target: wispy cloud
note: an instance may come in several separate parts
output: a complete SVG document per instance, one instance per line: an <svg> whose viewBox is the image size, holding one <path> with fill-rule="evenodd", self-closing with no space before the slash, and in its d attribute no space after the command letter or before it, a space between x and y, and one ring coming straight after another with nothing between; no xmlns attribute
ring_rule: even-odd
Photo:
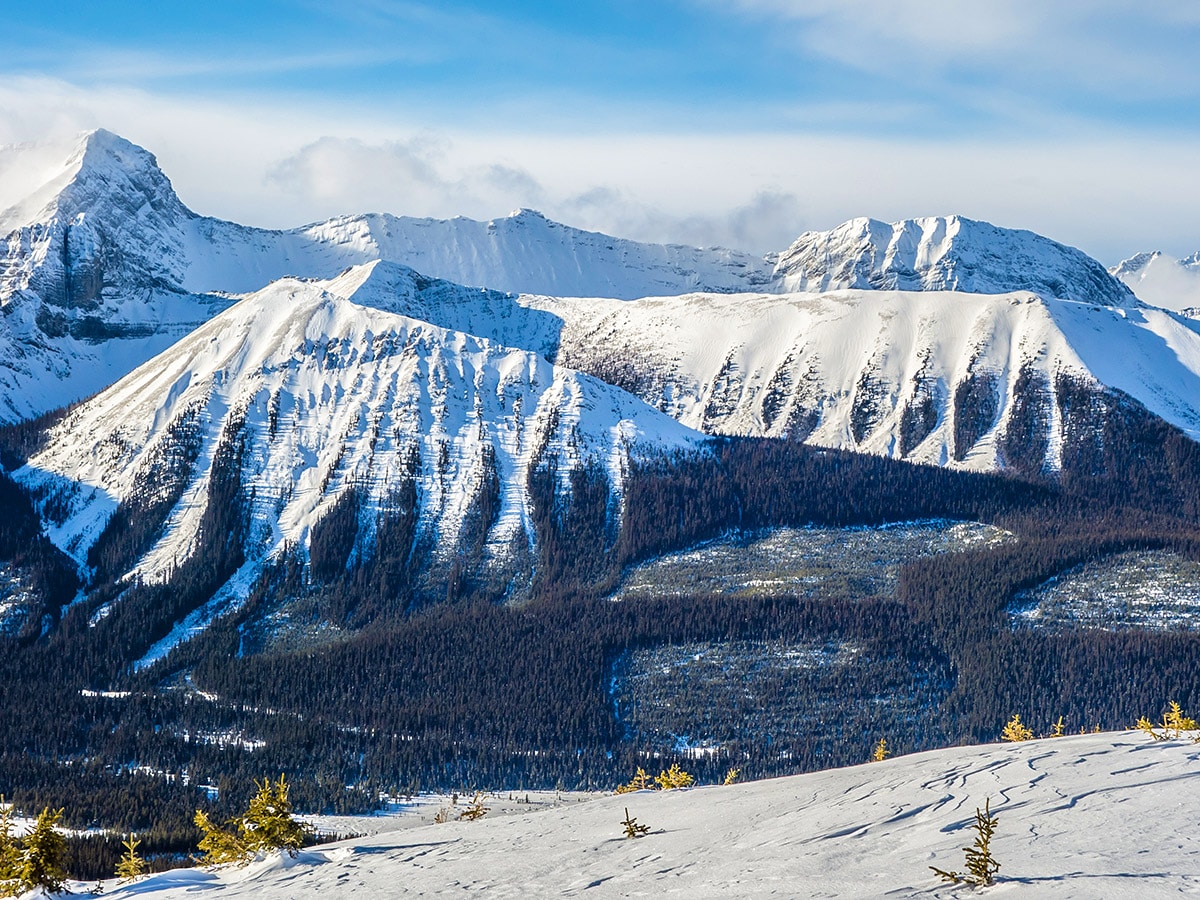
<svg viewBox="0 0 1200 900"><path fill-rule="evenodd" d="M1069 88L1102 91L1132 98L1147 91L1165 92L1173 96L1194 96L1200 88L1200 68L1195 65L1195 48L1200 45L1200 6L1190 0L1164 0L1149 4L1115 0L888 0L698 0L705 6L783 23L797 51L830 59L855 69L888 75L902 82L963 73L985 74L972 85L979 93L1016 84L1054 94Z"/></svg>

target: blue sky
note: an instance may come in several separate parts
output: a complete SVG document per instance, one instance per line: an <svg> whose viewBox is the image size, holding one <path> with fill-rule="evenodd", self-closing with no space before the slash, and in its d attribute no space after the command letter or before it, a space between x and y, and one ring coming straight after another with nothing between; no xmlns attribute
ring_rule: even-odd
<svg viewBox="0 0 1200 900"><path fill-rule="evenodd" d="M47 140L87 127L106 126L154 150L187 202L200 211L273 226L370 208L405 214L495 216L526 204L575 224L648 239L730 243L760 250L781 246L804 228L826 228L857 214L886 218L955 212L1042 231L1110 261L1151 245L1180 255L1200 249L1195 210L1200 199L1200 4L1175 0L1146 4L1085 0L711 0L427 3L377 0L168 3L151 8L139 3L73 2L8 10L0 37L0 142Z"/></svg>

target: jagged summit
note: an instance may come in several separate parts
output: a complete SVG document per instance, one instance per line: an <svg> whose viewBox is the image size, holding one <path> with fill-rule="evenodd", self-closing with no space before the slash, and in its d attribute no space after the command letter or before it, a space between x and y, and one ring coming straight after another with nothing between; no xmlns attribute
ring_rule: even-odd
<svg viewBox="0 0 1200 900"><path fill-rule="evenodd" d="M173 214L191 215L177 198L168 177L161 170L154 155L140 146L104 129L98 129L80 135L57 164L47 164L36 183L30 184L19 200L0 212L0 235L33 224L45 224L57 218L73 219L83 216L103 214L105 205L114 204L138 210L146 206L159 209L169 208ZM53 153L52 148L41 148L41 154Z"/></svg>
<svg viewBox="0 0 1200 900"><path fill-rule="evenodd" d="M1027 290L1047 297L1114 306L1126 305L1134 300L1132 293L1108 273L1100 263L1075 249L1026 230L1008 229L959 216L915 218L891 224L868 218L855 218L827 232L806 232L779 256L774 273L775 285L782 291L822 291L834 289L945 290L990 294Z"/></svg>

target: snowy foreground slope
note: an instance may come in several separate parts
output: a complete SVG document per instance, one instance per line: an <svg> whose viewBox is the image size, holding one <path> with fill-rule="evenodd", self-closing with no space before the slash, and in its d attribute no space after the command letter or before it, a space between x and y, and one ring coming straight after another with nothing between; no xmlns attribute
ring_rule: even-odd
<svg viewBox="0 0 1200 900"><path fill-rule="evenodd" d="M977 896L975 890L941 884L927 866L961 870L974 812L988 797L999 824L992 851L1001 864L998 883L977 895L1086 900L1175 896L1200 892L1200 834L1194 825L1200 792L1200 748L1188 742L1153 743L1141 733L1110 733L929 752L861 766L733 786L615 796L526 815L412 828L320 848L291 859L268 858L243 869L175 871L120 888L111 883L104 896L167 899L203 896L292 900L333 896L391 897L476 894L497 897L800 897L849 898ZM620 823L626 810L653 831L641 840L624 839Z"/></svg>

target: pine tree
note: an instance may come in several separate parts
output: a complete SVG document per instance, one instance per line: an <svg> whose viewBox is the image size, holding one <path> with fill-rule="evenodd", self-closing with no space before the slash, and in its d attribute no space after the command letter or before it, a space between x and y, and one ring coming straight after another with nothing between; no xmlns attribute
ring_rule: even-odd
<svg viewBox="0 0 1200 900"><path fill-rule="evenodd" d="M649 789L652 787L651 779L642 767L638 767L634 776L628 783L617 787L615 793L620 794Z"/></svg>
<svg viewBox="0 0 1200 900"><path fill-rule="evenodd" d="M273 783L268 778L257 784L258 792L252 799L246 812L237 823L246 848L251 854L261 851L283 850L293 857L303 847L312 827L296 820L292 814L292 807L288 797L289 787L282 773L278 781Z"/></svg>
<svg viewBox="0 0 1200 900"><path fill-rule="evenodd" d="M1021 742L1029 740L1033 738L1033 732L1021 722L1019 715L1014 715L1004 728L1001 736L1003 741L1010 742Z"/></svg>
<svg viewBox="0 0 1200 900"><path fill-rule="evenodd" d="M145 874L147 868L145 860L137 853L137 848L142 842L132 834L122 844L126 851L119 860L116 870L116 876L122 884L135 881Z"/></svg>
<svg viewBox="0 0 1200 900"><path fill-rule="evenodd" d="M197 848L204 853L202 862L207 865L219 865L244 861L251 855L236 833L217 825L202 811L197 811L193 823L204 833Z"/></svg>
<svg viewBox="0 0 1200 900"><path fill-rule="evenodd" d="M194 821L204 834L198 848L205 853L204 862L210 865L219 865L232 862L244 862L260 851L284 850L294 857L311 832L311 826L294 819L285 778L282 774L277 783L265 778L261 783L255 782L258 792L251 800L246 812L228 823L233 828L223 828L212 822L204 812L197 811Z"/></svg>
<svg viewBox="0 0 1200 900"><path fill-rule="evenodd" d="M694 782L693 776L681 769L677 763L673 763L669 770L664 770L654 780L660 789L665 790L678 789L690 787Z"/></svg>
<svg viewBox="0 0 1200 900"><path fill-rule="evenodd" d="M0 795L0 897L16 896L21 858L19 845L13 834L12 817L12 807L4 803L4 798Z"/></svg>
<svg viewBox="0 0 1200 900"><path fill-rule="evenodd" d="M58 893L64 889L67 876L62 866L66 851L66 840L56 829L63 813L62 809L53 812L47 807L39 815L33 829L21 842L20 864L18 871L18 893L40 888L46 893Z"/></svg>
<svg viewBox="0 0 1200 900"><path fill-rule="evenodd" d="M991 854L990 842L998 825L998 819L990 815L990 798L988 798L982 811L976 808L975 821L970 827L977 834L971 847L963 848L965 855L967 872L947 871L930 865L931 870L945 881L956 884L963 883L979 886L987 886L993 884L1000 865Z"/></svg>
<svg viewBox="0 0 1200 900"><path fill-rule="evenodd" d="M725 786L729 786L735 784L738 780L741 774L741 769L736 767L732 767L728 769L726 774L722 783Z"/></svg>
<svg viewBox="0 0 1200 900"><path fill-rule="evenodd" d="M881 762L888 758L890 755L885 738L880 738L879 742L876 744L872 754L871 761L876 762Z"/></svg>
<svg viewBox="0 0 1200 900"><path fill-rule="evenodd" d="M1165 735L1172 739L1177 739L1183 736L1184 732L1197 730L1197 724L1195 720L1185 715L1179 703L1175 701L1170 701L1168 709L1164 714L1162 725Z"/></svg>
<svg viewBox="0 0 1200 900"><path fill-rule="evenodd" d="M1063 716L1060 715L1057 721L1053 724L1050 737L1061 737L1065 735L1065 725Z"/></svg>

